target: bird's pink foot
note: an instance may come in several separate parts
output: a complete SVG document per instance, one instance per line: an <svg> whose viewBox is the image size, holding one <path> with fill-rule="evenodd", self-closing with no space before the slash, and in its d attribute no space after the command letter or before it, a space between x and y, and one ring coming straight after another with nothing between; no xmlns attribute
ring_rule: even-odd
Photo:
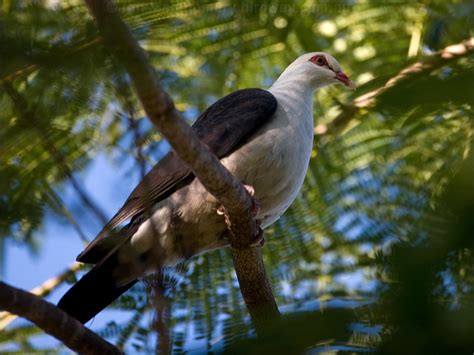
<svg viewBox="0 0 474 355"><path fill-rule="evenodd" d="M256 217L260 212L260 206L258 202L254 199L253 198L253 203L252 210L251 212L253 217ZM244 187L252 198L255 196L255 190L253 186L244 184ZM224 206L220 205L222 206L218 207L216 211L218 215L223 215L225 214L225 210Z"/></svg>
<svg viewBox="0 0 474 355"><path fill-rule="evenodd" d="M254 197L255 195L255 190L253 186L244 184L243 187L244 185L244 187L250 195L250 196Z"/></svg>
<svg viewBox="0 0 474 355"><path fill-rule="evenodd" d="M260 204L255 199L255 190L253 186L244 184L244 187L252 198L254 198L253 201L252 212L252 216L255 217L260 213Z"/></svg>

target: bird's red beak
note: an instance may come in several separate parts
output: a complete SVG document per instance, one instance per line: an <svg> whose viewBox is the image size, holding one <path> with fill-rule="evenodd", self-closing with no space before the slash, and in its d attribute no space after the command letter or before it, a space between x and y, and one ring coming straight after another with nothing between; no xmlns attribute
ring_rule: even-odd
<svg viewBox="0 0 474 355"><path fill-rule="evenodd" d="M354 90L356 87L356 85L341 71L337 72L335 78L345 85L346 86Z"/></svg>

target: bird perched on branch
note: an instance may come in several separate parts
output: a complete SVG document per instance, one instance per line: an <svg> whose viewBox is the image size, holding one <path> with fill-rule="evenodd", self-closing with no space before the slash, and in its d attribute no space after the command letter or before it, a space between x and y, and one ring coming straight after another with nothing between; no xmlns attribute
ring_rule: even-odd
<svg viewBox="0 0 474 355"><path fill-rule="evenodd" d="M74 285L61 299L58 306L84 324L137 282L139 278L164 266L171 265L201 253L228 245L226 224L218 202L193 175L191 170L171 151L154 166L133 191L124 204L98 235L76 259L82 262L96 265ZM268 90L258 89L245 89L234 92L211 105L194 123L193 128L198 137L213 151L227 169L242 181L258 203L255 213L263 228L272 224L280 217L295 199L302 185L308 166L313 143L314 130L312 109L314 91L339 82L353 89L354 85L342 71L338 62L331 55L321 52L303 54L289 66Z"/></svg>

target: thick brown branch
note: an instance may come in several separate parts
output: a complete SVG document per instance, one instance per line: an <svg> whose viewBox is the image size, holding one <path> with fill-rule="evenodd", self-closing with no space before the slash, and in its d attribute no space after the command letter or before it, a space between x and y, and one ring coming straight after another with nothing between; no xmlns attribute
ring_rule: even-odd
<svg viewBox="0 0 474 355"><path fill-rule="evenodd" d="M131 78L138 96L149 118L167 139L175 152L193 171L206 188L222 202L231 215L246 214L250 216L250 209L252 205L252 199L237 179L230 174L220 163L216 156L204 145L199 140L191 128L184 120L176 109L171 98L160 86L154 69L149 63L145 53L132 36L128 29L117 14L112 1L104 1L86 0L92 13L96 19L100 30L110 48L115 56L125 67ZM255 225L250 218L245 218L248 224Z"/></svg>
<svg viewBox="0 0 474 355"><path fill-rule="evenodd" d="M40 285L30 290L30 293L37 296L42 297L47 295L60 285L67 279L73 275L84 265L76 262L69 267L60 274L49 279L45 281ZM0 330L5 329L11 322L17 318L17 315L6 312L0 312Z"/></svg>
<svg viewBox="0 0 474 355"><path fill-rule="evenodd" d="M421 74L425 74L441 67L452 61L473 53L474 51L474 36L462 42L449 46L403 69L396 75L388 80L383 86L364 94L354 99L351 105L345 106L340 114L327 126L317 126L314 132L318 135L323 135L327 133L334 133L345 127L350 120L358 113L361 108L371 107L376 103L376 99L382 94L390 90L406 81L411 79Z"/></svg>
<svg viewBox="0 0 474 355"><path fill-rule="evenodd" d="M242 293L254 321L257 326L257 318L277 316L279 313L266 275L260 252L250 246L252 237L258 233L259 227L253 219L251 213L253 203L252 199L237 178L221 165L217 157L204 145L198 139L191 128L184 120L176 109L171 98L160 86L154 69L149 63L146 54L133 37L127 27L120 18L112 1L86 0L92 14L95 18L104 40L115 56L123 65L131 77L135 90L149 118L167 139L175 152L191 169L208 191L218 199L225 207L228 214L230 237L234 258L236 271L239 278ZM258 308L266 311L261 313L254 311ZM246 262L245 268L242 267L242 259Z"/></svg>
<svg viewBox="0 0 474 355"><path fill-rule="evenodd" d="M55 306L39 297L25 291L10 286L0 281L0 310L4 310L18 315L29 320L34 323L46 332L59 340L72 350L82 354L92 353L113 354L122 354L120 350L85 327L79 322Z"/></svg>

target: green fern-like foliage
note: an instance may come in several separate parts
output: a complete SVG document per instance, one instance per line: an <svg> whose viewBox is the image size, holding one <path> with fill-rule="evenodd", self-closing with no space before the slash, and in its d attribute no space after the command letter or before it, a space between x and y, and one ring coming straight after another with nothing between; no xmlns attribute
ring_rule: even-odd
<svg viewBox="0 0 474 355"><path fill-rule="evenodd" d="M166 326L159 328L154 306L149 303L145 284L138 284L110 307L108 325L91 327L130 353L148 353L168 347L176 354L185 351L212 352L309 350L350 351L377 349L395 353L412 349L414 353L431 353L430 344L442 343L442 349L465 350L470 343L464 333L470 318L464 316L458 333L455 326L443 325L437 317L450 320L472 307L472 246L458 229L448 228L454 215L465 221L466 215L456 209L469 193L468 185L457 185L453 177L466 171L462 163L470 155L474 127L473 110L474 57L470 54L410 77L381 94L372 106L361 109L341 124L335 119L353 99L380 87L402 69L451 44L457 43L473 35L472 2L459 0L449 2L313 1L170 1L162 2L118 0L116 8L147 52L163 83L190 122L208 105L233 90L246 87L268 87L286 65L303 52L319 50L331 52L360 86L354 94L335 87L317 94L314 107L315 123L329 130L315 136L315 145L304 187L290 210L266 233L265 264L280 307L289 317L269 330L269 335L257 341L239 290L229 251L220 250L195 258L177 268L165 270L159 279ZM102 153L119 163L128 162L132 176L141 166L130 163L136 156L138 142L147 169L167 150L158 133L152 129L131 89L129 79L102 44L92 20L82 2L72 1L5 1L0 17L0 74L2 86L0 98L0 241L9 237L41 252L42 228L47 212L68 223L92 211L76 198L74 205L61 197L73 183L70 175L81 183L81 172ZM19 351L38 350L32 340L40 331L28 325L14 323L0 338L0 346ZM447 341L449 333L460 335L452 342ZM459 197L449 201L446 190Z"/></svg>

